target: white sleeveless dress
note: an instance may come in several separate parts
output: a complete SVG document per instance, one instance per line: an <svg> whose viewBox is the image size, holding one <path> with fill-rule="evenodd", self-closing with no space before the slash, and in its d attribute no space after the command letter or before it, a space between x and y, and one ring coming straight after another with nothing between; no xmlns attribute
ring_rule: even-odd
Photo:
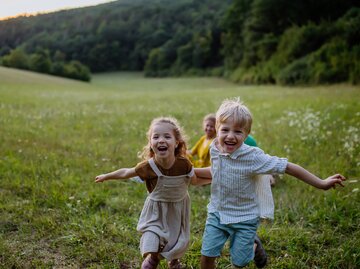
<svg viewBox="0 0 360 269"><path fill-rule="evenodd" d="M153 159L149 159L149 164L158 177L157 183L154 189L147 197L138 222L137 230L142 233L152 234L154 240L151 240L151 236L146 239L141 241L140 248L143 256L155 249L160 249L160 255L168 261L181 258L185 253L189 245L190 237L190 198L188 192L188 187L190 183L190 177L195 174L193 168L189 174L177 176L167 176L163 175L156 165Z"/></svg>

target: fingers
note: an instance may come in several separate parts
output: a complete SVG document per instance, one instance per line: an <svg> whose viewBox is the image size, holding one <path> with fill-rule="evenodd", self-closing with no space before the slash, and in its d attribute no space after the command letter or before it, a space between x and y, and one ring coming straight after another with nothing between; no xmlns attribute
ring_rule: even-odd
<svg viewBox="0 0 360 269"><path fill-rule="evenodd" d="M335 189L337 184L343 187L344 187L343 183L346 179L343 175L339 174L336 174L328 178L330 181L332 186L330 186L334 189Z"/></svg>
<svg viewBox="0 0 360 269"><path fill-rule="evenodd" d="M338 177L336 178L341 180L336 183L338 184L343 187L344 187L343 183L341 183L347 179L342 175L340 174L335 175Z"/></svg>
<svg viewBox="0 0 360 269"><path fill-rule="evenodd" d="M98 175L95 179L95 183L99 183L103 182L103 179L99 176Z"/></svg>
<svg viewBox="0 0 360 269"><path fill-rule="evenodd" d="M332 177L339 179L342 179L340 180L344 181L347 179L342 175L340 174L336 174Z"/></svg>

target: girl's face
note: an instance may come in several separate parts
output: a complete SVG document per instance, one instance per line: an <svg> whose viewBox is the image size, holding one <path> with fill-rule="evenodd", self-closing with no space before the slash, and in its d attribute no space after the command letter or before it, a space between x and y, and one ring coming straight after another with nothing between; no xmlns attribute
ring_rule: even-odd
<svg viewBox="0 0 360 269"><path fill-rule="evenodd" d="M216 135L215 123L211 120L208 120L204 121L203 125L204 131L208 139L209 138L214 138Z"/></svg>
<svg viewBox="0 0 360 269"><path fill-rule="evenodd" d="M174 133L174 128L171 124L167 123L156 123L152 128L150 138L150 145L154 153L157 158L164 158L164 159L175 156L175 147L176 149L178 143L176 140Z"/></svg>

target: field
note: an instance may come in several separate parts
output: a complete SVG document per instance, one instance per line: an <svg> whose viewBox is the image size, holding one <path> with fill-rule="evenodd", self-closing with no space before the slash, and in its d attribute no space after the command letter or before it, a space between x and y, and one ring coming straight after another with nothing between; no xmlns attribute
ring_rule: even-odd
<svg viewBox="0 0 360 269"><path fill-rule="evenodd" d="M122 167L133 167L139 160L136 155L146 143L146 132L152 118L160 116L174 116L181 122L189 138L189 146L193 145L202 133L201 120L205 114L215 111L223 99L238 96L248 105L254 117L253 134L261 147L270 154L288 158L323 178L339 172L348 178L344 188L326 191L318 190L288 176L280 178L273 190L276 209L274 222L260 225L259 234L270 257L269 268L360 268L360 88L349 85L286 88L274 86L240 86L215 78L182 78L146 79L137 73L110 73L95 75L90 84L4 68L0 67L0 268L139 268L141 257L138 249L139 235L136 231L136 225L146 194L145 185L130 181L94 183L94 176ZM201 238L206 216L206 207L209 196L209 186L190 188L192 200L191 246L182 261L190 268L199 268ZM218 268L230 268L228 247L218 261ZM167 268L162 261L160 268ZM256 268L253 263L248 268Z"/></svg>

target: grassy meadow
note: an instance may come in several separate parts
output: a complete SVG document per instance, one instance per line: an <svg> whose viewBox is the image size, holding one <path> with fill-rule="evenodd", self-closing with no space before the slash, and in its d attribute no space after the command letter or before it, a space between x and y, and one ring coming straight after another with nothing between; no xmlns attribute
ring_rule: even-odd
<svg viewBox="0 0 360 269"><path fill-rule="evenodd" d="M137 154L147 142L145 134L152 119L159 116L174 116L181 122L188 136L190 147L202 135L201 124L203 115L215 111L223 99L238 96L249 106L254 118L252 131L260 147L270 154L285 157L324 178L338 172L348 177L345 188L326 191L318 190L288 176L281 177L273 189L275 205L275 221L271 224L262 224L258 232L270 257L268 268L360 268L360 90L360 86L340 85L309 87L241 86L216 78L179 78L149 79L138 73L109 73L95 75L91 84L0 67L0 268L139 268L142 259L138 250L139 240L136 225L146 194L145 185L129 181L116 181L94 184L95 175L122 167L132 167L139 161ZM199 262L202 232L206 217L206 207L209 196L209 186L189 188L192 199L191 246L182 261L190 268L199 268ZM218 268L230 268L228 247L218 261ZM167 268L162 261L160 268ZM247 268L256 268L253 263Z"/></svg>

